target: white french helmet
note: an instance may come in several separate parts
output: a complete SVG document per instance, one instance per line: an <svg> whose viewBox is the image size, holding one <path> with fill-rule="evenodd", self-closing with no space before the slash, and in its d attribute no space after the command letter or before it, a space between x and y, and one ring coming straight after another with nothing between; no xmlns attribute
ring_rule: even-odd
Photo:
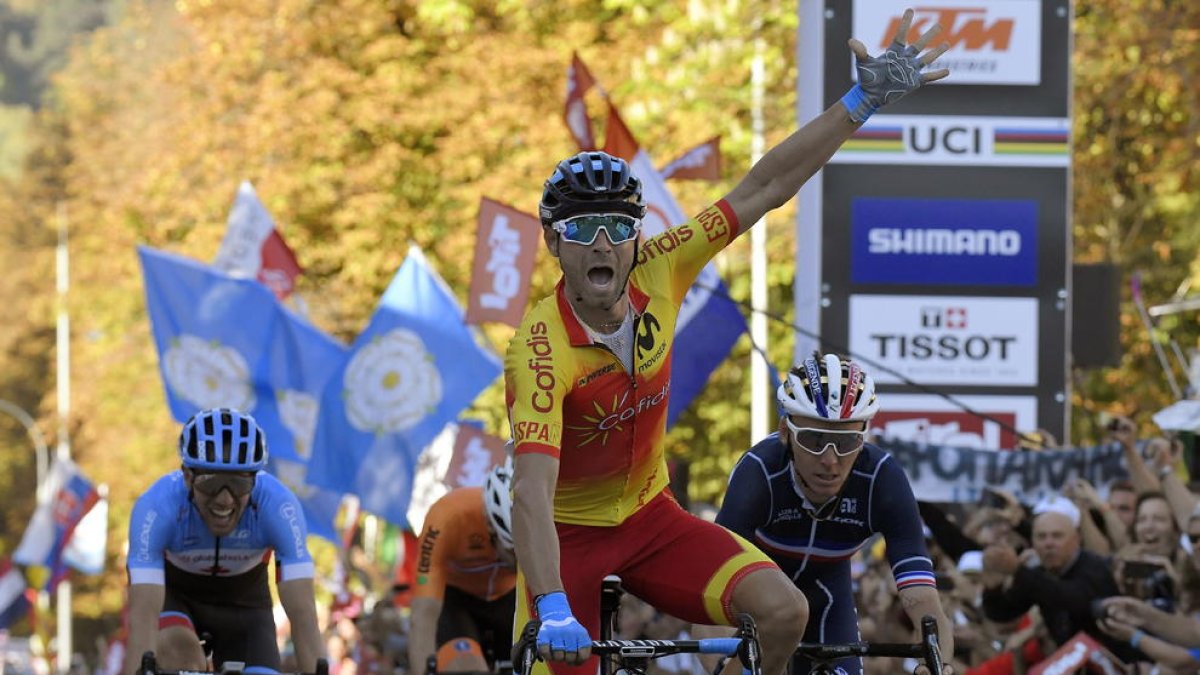
<svg viewBox="0 0 1200 675"><path fill-rule="evenodd" d="M834 354L815 354L790 370L777 392L777 398L784 414L797 417L835 421L857 421L868 422L877 413L879 406L873 379L862 367L850 360L843 360Z"/></svg>
<svg viewBox="0 0 1200 675"><path fill-rule="evenodd" d="M490 526L500 544L508 550L512 550L514 546L512 530L512 497L511 492L513 471L510 441L506 448L507 457L504 463L493 467L489 472L483 484L483 493L485 512Z"/></svg>

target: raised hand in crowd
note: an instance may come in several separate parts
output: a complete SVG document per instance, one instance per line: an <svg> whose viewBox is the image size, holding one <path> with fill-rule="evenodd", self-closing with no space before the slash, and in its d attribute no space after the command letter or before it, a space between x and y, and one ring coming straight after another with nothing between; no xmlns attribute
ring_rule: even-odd
<svg viewBox="0 0 1200 675"><path fill-rule="evenodd" d="M1102 601L1097 624L1104 633L1143 652L1154 664L1186 669L1191 672L1200 665L1200 661L1194 657L1189 649L1200 646L1200 623L1188 616L1166 613L1141 600L1128 597L1114 597Z"/></svg>
<svg viewBox="0 0 1200 675"><path fill-rule="evenodd" d="M1127 447L1133 447L1136 441L1137 427L1135 422L1130 418L1123 416L1115 416L1110 419L1106 426L1107 442L1116 442Z"/></svg>
<svg viewBox="0 0 1200 675"><path fill-rule="evenodd" d="M1084 548L1103 555L1107 555L1120 548L1128 542L1127 527L1118 514L1114 513L1092 485L1085 479L1079 477L1068 483L1062 490L1064 496L1072 500L1083 514L1099 514L1103 525L1098 525L1092 516L1081 518L1081 534Z"/></svg>

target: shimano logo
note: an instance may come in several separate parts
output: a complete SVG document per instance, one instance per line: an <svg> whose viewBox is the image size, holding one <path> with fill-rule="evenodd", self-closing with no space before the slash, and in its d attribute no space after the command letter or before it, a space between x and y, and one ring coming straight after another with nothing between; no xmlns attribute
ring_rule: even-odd
<svg viewBox="0 0 1200 675"><path fill-rule="evenodd" d="M1014 257L1021 253L1022 243L1020 233L1012 229L999 230L953 229L943 228L873 228L868 231L869 253L881 255L953 255Z"/></svg>

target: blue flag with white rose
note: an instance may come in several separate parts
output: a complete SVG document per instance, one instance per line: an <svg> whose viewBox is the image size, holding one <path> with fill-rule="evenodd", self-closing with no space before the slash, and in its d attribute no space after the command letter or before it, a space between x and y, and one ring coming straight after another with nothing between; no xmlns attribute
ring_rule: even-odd
<svg viewBox="0 0 1200 675"><path fill-rule="evenodd" d="M234 278L208 265L187 258L139 246L147 304L168 404L174 418L182 423L200 410L217 407L232 407L252 414L266 435L271 460L268 471L282 480L300 498L310 533L335 541L334 519L341 495L319 490L306 483L306 467L316 423L320 396L328 379L346 361L347 348L280 304L271 290L256 280Z"/></svg>
<svg viewBox="0 0 1200 675"><path fill-rule="evenodd" d="M452 291L428 264L419 248L413 247L385 293L369 325L352 345L347 363L334 374L324 390L307 480L314 485L358 495L362 508L404 527L418 457L427 445L502 372L498 357L477 342Z"/></svg>
<svg viewBox="0 0 1200 675"><path fill-rule="evenodd" d="M230 277L194 260L145 247L138 247L138 254L142 264L147 306L168 404L175 420L183 423L199 410L218 407L234 408L256 415L263 394L258 385L265 384L271 346L270 339L278 322L277 302L271 291L257 281ZM275 436L267 429L268 440Z"/></svg>

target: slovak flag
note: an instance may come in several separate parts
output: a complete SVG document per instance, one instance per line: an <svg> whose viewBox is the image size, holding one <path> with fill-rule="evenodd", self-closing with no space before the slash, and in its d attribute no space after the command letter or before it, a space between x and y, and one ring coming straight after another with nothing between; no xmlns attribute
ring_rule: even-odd
<svg viewBox="0 0 1200 675"><path fill-rule="evenodd" d="M31 581L36 585L52 590L66 573L62 558L64 550L79 523L100 498L98 491L69 458L57 458L44 484L34 513L12 560L28 567Z"/></svg>

